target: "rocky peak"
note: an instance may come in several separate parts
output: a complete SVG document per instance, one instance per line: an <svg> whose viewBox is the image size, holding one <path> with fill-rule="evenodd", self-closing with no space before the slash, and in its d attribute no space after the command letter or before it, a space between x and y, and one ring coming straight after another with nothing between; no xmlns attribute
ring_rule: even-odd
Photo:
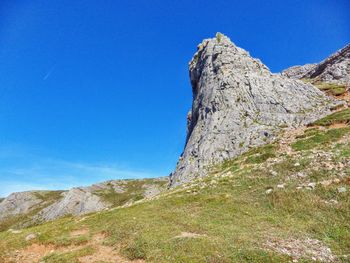
<svg viewBox="0 0 350 263"><path fill-rule="evenodd" d="M305 78L308 79L312 79L316 81L320 81L324 82L344 84L350 85L350 43L343 48L339 50L318 64L309 64L302 66L297 66L289 68L283 71L282 74L289 77L297 79Z"/></svg>
<svg viewBox="0 0 350 263"><path fill-rule="evenodd" d="M246 151L250 148L272 141L283 127L296 127L313 121L329 113L335 102L310 84L305 84L300 81L290 79L279 74L272 74L269 70L260 60L252 58L247 51L234 45L228 37L218 33L215 38L204 40L198 47L197 51L189 64L189 72L193 94L192 110L188 117L188 132L184 152L180 158L175 171L171 176L169 185L174 186L189 181L198 176L204 176L211 165L236 156Z"/></svg>

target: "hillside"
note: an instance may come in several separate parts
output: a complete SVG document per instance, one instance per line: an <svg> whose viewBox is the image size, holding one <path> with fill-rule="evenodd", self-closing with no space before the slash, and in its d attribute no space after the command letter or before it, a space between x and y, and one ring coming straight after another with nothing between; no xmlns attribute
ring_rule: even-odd
<svg viewBox="0 0 350 263"><path fill-rule="evenodd" d="M132 202L145 198L151 198L156 195L165 190L168 184L168 178L155 178L151 179L131 180L113 180L96 184L88 187L80 187L71 189L68 191L34 191L15 193L12 194L0 202L0 231L4 231L13 228L19 228L26 227L65 216L70 215L76 216L99 211L118 206L126 206Z"/></svg>
<svg viewBox="0 0 350 263"><path fill-rule="evenodd" d="M259 60L251 57L248 52L234 45L228 37L218 33L215 38L203 40L189 65L193 96L192 108L187 117L188 122L186 143L176 168L169 178L158 178L134 180L113 180L84 187L78 187L65 191L35 191L14 193L0 200L0 262L40 263L85 262L204 262L212 263L249 262L350 262L350 93L347 66L349 62L348 46L335 53L318 64L310 64L290 68L279 74L274 74Z"/></svg>
<svg viewBox="0 0 350 263"><path fill-rule="evenodd" d="M68 217L38 226L16 231L5 231L0 234L0 254L3 262L102 262L251 262L338 262L348 262L350 255L350 158L350 125L349 110L346 109L317 122L318 125L291 130L285 130L274 143L258 148L253 149L239 157L212 168L209 176L171 190L151 200L139 200L129 207L120 207L97 213L78 217Z"/></svg>

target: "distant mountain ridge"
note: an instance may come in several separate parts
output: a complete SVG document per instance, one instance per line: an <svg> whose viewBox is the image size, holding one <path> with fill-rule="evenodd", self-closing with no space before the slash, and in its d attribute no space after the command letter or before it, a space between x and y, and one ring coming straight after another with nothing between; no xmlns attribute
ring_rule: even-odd
<svg viewBox="0 0 350 263"><path fill-rule="evenodd" d="M10 227L24 227L70 215L77 216L100 211L114 207L126 205L145 198L148 199L153 197L166 189L168 182L168 178L164 177L160 178L133 180L113 180L92 185L88 187L79 187L73 188L67 191L30 191L13 193L7 197L0 200L0 231Z"/></svg>

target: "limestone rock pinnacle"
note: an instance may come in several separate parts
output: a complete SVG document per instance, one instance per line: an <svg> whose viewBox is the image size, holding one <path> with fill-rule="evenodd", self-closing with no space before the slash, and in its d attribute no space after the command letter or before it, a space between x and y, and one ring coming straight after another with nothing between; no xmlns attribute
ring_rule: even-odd
<svg viewBox="0 0 350 263"><path fill-rule="evenodd" d="M228 37L218 33L215 38L204 40L198 47L197 51L189 64L189 72L193 95L192 111L188 116L188 132L184 151L178 162L176 169L169 179L171 187L190 181L194 178L206 175L207 169L211 165L236 156L246 151L250 148L264 144L272 141L283 127L297 127L311 122L330 113L330 108L334 106L335 102L310 84L306 84L298 80L294 80L280 74L272 74L269 70L260 60L252 58L247 51L234 45Z"/></svg>

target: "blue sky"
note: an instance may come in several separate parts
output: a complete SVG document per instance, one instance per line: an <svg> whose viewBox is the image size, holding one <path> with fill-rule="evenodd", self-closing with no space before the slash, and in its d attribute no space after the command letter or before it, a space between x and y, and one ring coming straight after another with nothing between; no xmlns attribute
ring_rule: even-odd
<svg viewBox="0 0 350 263"><path fill-rule="evenodd" d="M350 42L350 4L348 0L230 1L168 0L102 1L34 0L30 1L2 0L0 7L0 197L12 192L33 189L65 189L73 186L89 184L107 179L148 177L166 175L172 171L183 148L185 137L186 114L191 106L192 95L188 75L188 62L202 39L212 37L219 31L227 35L238 45L250 51L253 56L260 58L274 73L293 65L320 61L331 53Z"/></svg>

